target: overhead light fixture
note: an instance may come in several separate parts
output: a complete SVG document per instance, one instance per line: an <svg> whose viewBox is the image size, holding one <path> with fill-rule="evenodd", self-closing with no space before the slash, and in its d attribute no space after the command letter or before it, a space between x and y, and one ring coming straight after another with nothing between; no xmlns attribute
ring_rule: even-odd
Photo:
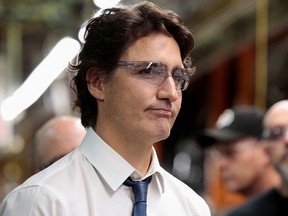
<svg viewBox="0 0 288 216"><path fill-rule="evenodd" d="M50 85L65 69L68 65L69 61L71 61L80 50L80 43L76 40L69 37L65 37L59 41L44 60L33 70L31 74L24 82L12 95L5 99L1 104L1 113L3 120L7 121L11 121L15 118L30 106L43 94Z"/></svg>
<svg viewBox="0 0 288 216"><path fill-rule="evenodd" d="M118 4L121 0L93 0L93 3L98 7L103 9L104 8L109 8L114 6Z"/></svg>

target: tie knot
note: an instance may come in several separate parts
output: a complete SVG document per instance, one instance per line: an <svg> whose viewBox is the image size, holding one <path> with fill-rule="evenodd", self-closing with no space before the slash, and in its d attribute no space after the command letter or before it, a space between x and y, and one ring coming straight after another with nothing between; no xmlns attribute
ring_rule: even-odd
<svg viewBox="0 0 288 216"><path fill-rule="evenodd" d="M125 180L124 185L132 187L133 193L134 193L135 203L136 204L140 202L146 202L147 200L147 192L149 183L151 182L152 176L150 176L145 179L141 181L133 181L130 177Z"/></svg>

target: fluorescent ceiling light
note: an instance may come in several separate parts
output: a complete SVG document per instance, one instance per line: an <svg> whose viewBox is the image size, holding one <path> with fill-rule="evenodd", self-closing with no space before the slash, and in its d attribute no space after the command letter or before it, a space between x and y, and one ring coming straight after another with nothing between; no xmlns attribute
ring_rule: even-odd
<svg viewBox="0 0 288 216"><path fill-rule="evenodd" d="M3 119L7 121L13 120L15 118L21 113L35 102L45 91L56 78L64 71L68 64L75 56L79 52L80 48L80 43L76 40L69 37L65 37L59 41L44 60L33 70L31 74L19 88L9 97L4 100L1 104L1 114Z"/></svg>
<svg viewBox="0 0 288 216"><path fill-rule="evenodd" d="M104 8L109 8L114 6L118 4L121 0L93 0L94 4L98 7L103 9Z"/></svg>

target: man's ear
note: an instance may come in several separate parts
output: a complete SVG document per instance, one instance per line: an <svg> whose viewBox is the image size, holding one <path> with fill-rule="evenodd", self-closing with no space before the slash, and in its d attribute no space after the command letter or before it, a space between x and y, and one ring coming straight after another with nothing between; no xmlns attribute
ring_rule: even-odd
<svg viewBox="0 0 288 216"><path fill-rule="evenodd" d="M103 80L104 79L99 76L99 72L94 67L90 67L92 68L89 68L86 74L87 87L91 95L92 95L98 100L103 100L104 98L104 93Z"/></svg>

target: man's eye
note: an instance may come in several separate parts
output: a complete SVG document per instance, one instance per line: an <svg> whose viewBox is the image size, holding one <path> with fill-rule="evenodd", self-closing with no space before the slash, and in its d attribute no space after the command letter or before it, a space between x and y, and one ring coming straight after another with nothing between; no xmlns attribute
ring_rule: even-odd
<svg viewBox="0 0 288 216"><path fill-rule="evenodd" d="M181 69L177 69L173 74L173 78L174 80L179 82L184 80L185 74Z"/></svg>
<svg viewBox="0 0 288 216"><path fill-rule="evenodd" d="M156 63L154 63L148 66L149 67L143 68L143 69L139 71L139 75L140 74L148 76L152 76L159 75L164 71L165 71L165 68L164 68L160 65Z"/></svg>
<svg viewBox="0 0 288 216"><path fill-rule="evenodd" d="M173 76L173 78L176 83L180 83L184 82L183 78L179 76Z"/></svg>
<svg viewBox="0 0 288 216"><path fill-rule="evenodd" d="M153 68L149 67L150 68L146 68L139 71L139 74L146 75L153 75L155 72Z"/></svg>

